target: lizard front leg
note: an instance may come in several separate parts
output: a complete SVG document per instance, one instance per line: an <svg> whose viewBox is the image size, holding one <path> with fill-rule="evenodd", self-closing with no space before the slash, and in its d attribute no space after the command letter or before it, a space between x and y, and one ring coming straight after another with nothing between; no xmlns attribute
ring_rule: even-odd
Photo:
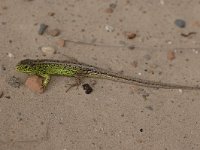
<svg viewBox="0 0 200 150"><path fill-rule="evenodd" d="M43 81L43 86L45 89L50 81L50 75L46 74L40 74L40 76L44 78Z"/></svg>

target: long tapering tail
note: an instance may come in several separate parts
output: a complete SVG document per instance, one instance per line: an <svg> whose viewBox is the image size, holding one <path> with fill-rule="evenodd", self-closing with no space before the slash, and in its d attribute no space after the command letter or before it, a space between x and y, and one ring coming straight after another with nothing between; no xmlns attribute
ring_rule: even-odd
<svg viewBox="0 0 200 150"><path fill-rule="evenodd" d="M92 72L86 76L94 78L99 78L111 80L115 81L120 82L141 86L153 88L157 88L170 89L178 89L195 90L200 90L200 87L198 86L190 86L174 84L170 83L166 83L154 81L147 80L134 77L125 76L113 73L101 72Z"/></svg>

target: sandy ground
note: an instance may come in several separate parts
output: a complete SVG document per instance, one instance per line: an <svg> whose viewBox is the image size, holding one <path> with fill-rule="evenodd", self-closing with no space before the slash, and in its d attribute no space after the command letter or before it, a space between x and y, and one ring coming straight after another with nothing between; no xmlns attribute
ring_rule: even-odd
<svg viewBox="0 0 200 150"><path fill-rule="evenodd" d="M153 89L104 80L87 79L83 82L91 84L97 82L93 87L94 91L90 94L86 94L82 87L72 89L66 93L67 84L75 82L72 78L53 77L46 91L42 94L38 94L31 91L24 85L27 75L15 71L15 65L24 58L41 59L47 58L63 60L73 58L82 62L118 72L123 71L124 74L151 80L189 85L197 85L200 80L200 64L198 51L200 46L200 37L199 33L200 25L200 3L196 0L152 0L117 0L55 0L0 0L0 89L3 94L0 99L0 150L88 150L119 150L156 150L179 150L200 149L200 103L199 99L200 91ZM58 29L62 32L54 38L46 33L39 35L38 31L41 23L47 24L49 29ZM53 46L56 50L56 54L44 56L39 47L43 46ZM177 19L183 19L186 23L186 28L179 28L173 23ZM64 48L55 43L60 39L71 40L79 43L67 42ZM127 39L125 32L134 32L137 36L133 39ZM23 83L19 87L9 80L13 80L13 75ZM172 50L175 54L175 59L169 60L166 54ZM110 33L104 28L108 25L114 28ZM197 33L185 37L180 34L187 34L191 32ZM50 12L56 13L53 16L49 15ZM134 45L135 49L128 48Z"/></svg>

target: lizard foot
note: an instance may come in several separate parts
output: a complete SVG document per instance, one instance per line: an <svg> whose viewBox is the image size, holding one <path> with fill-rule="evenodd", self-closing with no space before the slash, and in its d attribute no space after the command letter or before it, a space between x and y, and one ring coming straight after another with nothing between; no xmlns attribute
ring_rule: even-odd
<svg viewBox="0 0 200 150"><path fill-rule="evenodd" d="M81 80L82 82L81 78L75 78L75 83L71 84L66 84L68 85L69 85L69 86L66 91L66 94L71 88L76 87L77 87L78 90L78 88L81 84L82 83Z"/></svg>

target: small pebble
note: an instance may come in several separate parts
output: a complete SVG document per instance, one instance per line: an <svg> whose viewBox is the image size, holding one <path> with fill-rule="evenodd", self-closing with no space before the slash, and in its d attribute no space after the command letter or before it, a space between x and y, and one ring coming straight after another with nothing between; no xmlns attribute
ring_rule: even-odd
<svg viewBox="0 0 200 150"><path fill-rule="evenodd" d="M115 9L117 6L117 4L113 3L112 2L109 6L110 8Z"/></svg>
<svg viewBox="0 0 200 150"><path fill-rule="evenodd" d="M106 25L105 28L106 31L109 32L113 32L114 30L114 28L112 26L108 25Z"/></svg>
<svg viewBox="0 0 200 150"><path fill-rule="evenodd" d="M0 98L2 98L4 94L3 91L0 91Z"/></svg>
<svg viewBox="0 0 200 150"><path fill-rule="evenodd" d="M104 11L107 13L113 13L113 9L112 8L108 8Z"/></svg>
<svg viewBox="0 0 200 150"><path fill-rule="evenodd" d="M54 47L48 46L43 46L42 48L41 46L41 51L46 55L52 55L56 53L56 51Z"/></svg>
<svg viewBox="0 0 200 150"><path fill-rule="evenodd" d="M178 90L180 91L178 92L183 93L183 90L181 89Z"/></svg>
<svg viewBox="0 0 200 150"><path fill-rule="evenodd" d="M186 26L186 22L184 20L180 19L176 19L175 22L174 22L176 26L180 28L184 28Z"/></svg>
<svg viewBox="0 0 200 150"><path fill-rule="evenodd" d="M168 51L167 55L167 59L170 60L174 60L175 58L175 53L174 52L170 50L171 51Z"/></svg>
<svg viewBox="0 0 200 150"><path fill-rule="evenodd" d="M42 85L42 81L43 79L42 78L35 75L33 76L28 77L25 83L26 86L32 91L38 93L43 93L44 91L44 89Z"/></svg>
<svg viewBox="0 0 200 150"><path fill-rule="evenodd" d="M167 41L167 44L171 45L172 43L172 41Z"/></svg>
<svg viewBox="0 0 200 150"><path fill-rule="evenodd" d="M47 28L49 26L45 24L40 24L40 27L38 33L39 35L43 35L43 34Z"/></svg>
<svg viewBox="0 0 200 150"><path fill-rule="evenodd" d="M47 33L52 36L54 37L59 35L60 34L60 30L58 29L52 29L54 30L49 30Z"/></svg>
<svg viewBox="0 0 200 150"><path fill-rule="evenodd" d="M56 14L53 12L48 12L48 16L54 16Z"/></svg>
<svg viewBox="0 0 200 150"><path fill-rule="evenodd" d="M8 53L8 57L13 58L15 56L11 53Z"/></svg>
<svg viewBox="0 0 200 150"><path fill-rule="evenodd" d="M0 68L0 72L7 70L5 69L7 68L3 65L1 65Z"/></svg>
<svg viewBox="0 0 200 150"><path fill-rule="evenodd" d="M8 95L9 96L5 96L5 98L9 99L12 98Z"/></svg>
<svg viewBox="0 0 200 150"><path fill-rule="evenodd" d="M198 27L200 27L200 22L199 21L195 21L193 24L193 26Z"/></svg>
<svg viewBox="0 0 200 150"><path fill-rule="evenodd" d="M20 79L14 76L10 77L7 81L7 83L11 86L15 88L19 88L21 84L21 83Z"/></svg>
<svg viewBox="0 0 200 150"><path fill-rule="evenodd" d="M58 46L63 47L65 46L65 40L61 39L60 39L56 42Z"/></svg>
<svg viewBox="0 0 200 150"><path fill-rule="evenodd" d="M149 109L149 110L153 111L153 107L151 106L146 106L145 108Z"/></svg>
<svg viewBox="0 0 200 150"><path fill-rule="evenodd" d="M160 0L160 4L163 5L165 4L164 0Z"/></svg>
<svg viewBox="0 0 200 150"><path fill-rule="evenodd" d="M198 50L194 49L192 49L195 54L198 54Z"/></svg>
<svg viewBox="0 0 200 150"><path fill-rule="evenodd" d="M135 49L135 46L133 45L131 45L127 47L131 50Z"/></svg>
<svg viewBox="0 0 200 150"><path fill-rule="evenodd" d="M83 84L82 86L85 91L86 94L90 94L93 90L89 84Z"/></svg>
<svg viewBox="0 0 200 150"><path fill-rule="evenodd" d="M126 32L125 34L128 39L134 39L136 36L136 34L132 32Z"/></svg>

